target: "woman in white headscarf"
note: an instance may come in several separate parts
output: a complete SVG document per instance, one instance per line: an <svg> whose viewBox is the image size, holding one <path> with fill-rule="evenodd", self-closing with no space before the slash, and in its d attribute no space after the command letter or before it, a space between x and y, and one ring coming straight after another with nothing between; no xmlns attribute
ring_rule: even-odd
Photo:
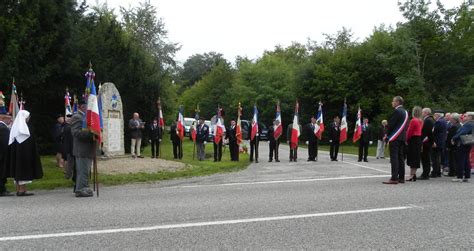
<svg viewBox="0 0 474 251"><path fill-rule="evenodd" d="M34 194L26 192L26 184L32 183L32 180L43 178L43 171L39 155L37 151L35 138L30 129L28 123L31 114L25 110L21 110L17 115L11 128L9 140L9 153L7 157L7 163L10 169L10 173L16 184L17 196L29 196Z"/></svg>

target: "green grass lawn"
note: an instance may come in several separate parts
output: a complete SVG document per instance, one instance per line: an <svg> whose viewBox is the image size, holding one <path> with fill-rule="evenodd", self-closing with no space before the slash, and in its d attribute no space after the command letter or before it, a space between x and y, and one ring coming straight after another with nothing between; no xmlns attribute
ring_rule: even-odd
<svg viewBox="0 0 474 251"><path fill-rule="evenodd" d="M233 172L245 169L249 165L248 154L240 154L240 162L231 162L228 148L223 153L222 162L213 162L213 144L209 142L206 146L206 154L207 160L203 161L193 160L193 142L189 138L185 138L183 146L183 151L184 155L182 160L175 160L186 164L186 168L178 171L165 171L154 173L143 173L129 174L109 175L99 174L100 185L117 185L129 183L151 182L181 178L210 175L217 173ZM31 184L27 185L29 190L42 189L49 189L71 187L71 191L73 185L72 181L64 179L63 171L56 166L56 162L54 156L41 156L44 174L43 178L35 181ZM162 150L162 158L168 160L173 160L172 145L166 136L161 144ZM151 157L151 151L150 147L146 147L142 154L145 157ZM14 191L14 188L10 178L7 186L10 191Z"/></svg>

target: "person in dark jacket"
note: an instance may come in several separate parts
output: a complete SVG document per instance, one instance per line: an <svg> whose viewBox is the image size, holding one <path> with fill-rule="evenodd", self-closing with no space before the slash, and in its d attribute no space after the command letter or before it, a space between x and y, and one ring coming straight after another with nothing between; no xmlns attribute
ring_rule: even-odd
<svg viewBox="0 0 474 251"><path fill-rule="evenodd" d="M199 118L199 123L196 128L196 143L198 160L202 162L205 158L205 146L207 142L209 135L209 129L208 125L205 124L205 119L202 117Z"/></svg>
<svg viewBox="0 0 474 251"><path fill-rule="evenodd" d="M319 125L316 123L317 121L315 117L311 117L311 122L306 125L305 128L305 133L306 143L308 147L308 157L307 161L317 161L318 153L318 139L315 133L315 131L319 131Z"/></svg>
<svg viewBox="0 0 474 251"><path fill-rule="evenodd" d="M278 135L276 138L275 131L275 127L276 129L279 125L279 121L278 120L274 120L272 125L270 127L269 125L268 137L270 150L269 153L269 162L273 162L273 158L275 158L275 162L280 162L278 155L279 141L280 136Z"/></svg>
<svg viewBox="0 0 474 251"><path fill-rule="evenodd" d="M159 119L155 118L149 128L149 136L151 145L152 157L150 158L158 158L160 154L160 144L162 139L163 131L162 127L159 125L158 120Z"/></svg>
<svg viewBox="0 0 474 251"><path fill-rule="evenodd" d="M231 124L229 128L226 131L226 139L228 142L231 161L238 161L239 159L239 145L237 141L237 137L236 132L237 134L236 128L236 124L235 120L231 120Z"/></svg>
<svg viewBox="0 0 474 251"><path fill-rule="evenodd" d="M71 131L71 115L67 115L64 126L62 141L62 151L63 149L62 157L65 161L64 162L65 170L64 174L66 179L69 179L73 177L74 170L74 166L73 147L73 137Z"/></svg>
<svg viewBox="0 0 474 251"><path fill-rule="evenodd" d="M259 126L258 125L258 130L256 133L256 134L253 139L250 139L250 162L253 162L255 159L255 163L258 163L259 149L259 144L261 131L261 127ZM250 126L249 130L251 131L252 129ZM253 121L252 122L253 124Z"/></svg>
<svg viewBox="0 0 474 251"><path fill-rule="evenodd" d="M183 156L181 144L182 144L179 134L177 126L178 121L176 120L175 122L174 120L170 128L170 139L172 143L173 147L173 153L174 159L182 159Z"/></svg>
<svg viewBox="0 0 474 251"><path fill-rule="evenodd" d="M56 166L62 168L64 168L64 161L62 153L63 153L62 144L64 129L65 123L65 119L63 115L60 114L56 116L56 122L53 129L52 133L54 145L54 147L56 155Z"/></svg>
<svg viewBox="0 0 474 251"><path fill-rule="evenodd" d="M441 157L444 151L446 145L447 133L447 127L448 127L447 123L442 116L442 114L437 111L434 115L435 123L433 129L433 140L434 138L432 153L431 157L432 163L432 171L430 177L435 178L441 177Z"/></svg>
<svg viewBox="0 0 474 251"><path fill-rule="evenodd" d="M25 110L20 110L16 117L11 129L9 137L9 148L7 158L7 165L10 169L10 175L14 180L16 184L17 196L29 196L34 194L26 191L26 185L37 179L41 179L43 176L42 163L41 165L40 157L37 150L35 136L28 123L31 114Z"/></svg>
<svg viewBox="0 0 474 251"><path fill-rule="evenodd" d="M421 175L416 179L421 180L428 180L431 169L431 157L432 147L434 142L433 135L433 129L435 121L431 114L432 113L430 108L425 108L422 110L423 116L422 139L423 146L422 147L422 153L421 155L423 171Z"/></svg>
<svg viewBox="0 0 474 251"><path fill-rule="evenodd" d="M449 165L449 169L448 176L453 177L455 177L457 174L458 161L457 157L458 151L458 146L452 142L453 137L454 137L461 126L460 121L460 115L457 113L453 113L452 115L451 113L450 125L447 136L447 145L446 145L448 153Z"/></svg>
<svg viewBox="0 0 474 251"><path fill-rule="evenodd" d="M340 120L339 116L335 116L334 119L333 123L331 123L329 132L330 138L330 155L331 161L338 161L339 144L340 140Z"/></svg>
<svg viewBox="0 0 474 251"><path fill-rule="evenodd" d="M387 134L387 140L389 143L390 156L391 170L391 176L390 180L383 182L383 184L394 184L405 183L405 167L404 160L405 152L404 154L405 146L406 136L408 121L408 115L407 111L403 107L404 102L403 97L397 96L392 99L392 106L394 110L390 118L388 123Z"/></svg>
<svg viewBox="0 0 474 251"><path fill-rule="evenodd" d="M452 138L452 143L458 145L458 161L457 178L452 180L455 182L468 182L471 176L470 154L472 146L468 144L464 144L461 138L462 136L469 135L473 134L474 130L474 112L466 112L464 119L464 123L463 125Z"/></svg>
<svg viewBox="0 0 474 251"><path fill-rule="evenodd" d="M94 142L96 139L95 135L88 130L83 130L83 123L87 109L87 107L84 101L80 100L80 103L78 111L71 119L71 131L73 138L73 155L75 159L76 182L75 189L75 197L93 197L93 191L89 187L89 177L94 155L94 151L97 151L97 146Z"/></svg>
<svg viewBox="0 0 474 251"><path fill-rule="evenodd" d="M358 161L360 162L363 160L364 162L368 162L368 151L369 145L373 144L372 139L372 131L368 118L364 118L361 127L362 127L362 131L361 136L359 142L359 157Z"/></svg>
<svg viewBox="0 0 474 251"><path fill-rule="evenodd" d="M13 196L13 194L7 190L6 185L7 181L7 177L11 176L9 168L7 166L7 162L6 162L8 151L9 136L10 132L9 126L11 125L12 120L11 116L4 114L0 114L0 197L7 196Z"/></svg>

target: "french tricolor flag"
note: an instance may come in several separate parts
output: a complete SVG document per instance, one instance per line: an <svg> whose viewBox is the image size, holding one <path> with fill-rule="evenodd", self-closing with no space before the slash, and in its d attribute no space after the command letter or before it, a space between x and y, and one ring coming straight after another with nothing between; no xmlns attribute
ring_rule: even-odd
<svg viewBox="0 0 474 251"><path fill-rule="evenodd" d="M348 129L347 122L347 106L346 101L345 99L343 109L341 122L340 127L340 140L339 140L341 144L347 140L347 127Z"/></svg>
<svg viewBox="0 0 474 251"><path fill-rule="evenodd" d="M184 136L184 121L183 112L183 108L181 105L178 115L177 131L179 138L180 136L181 141L183 140Z"/></svg>
<svg viewBox="0 0 474 251"><path fill-rule="evenodd" d="M362 127L361 122L362 118L360 106L358 110L356 124L354 129L353 142L357 142L360 138L362 133Z"/></svg>
<svg viewBox="0 0 474 251"><path fill-rule="evenodd" d="M321 140L322 136L323 133L325 129L324 125L323 116L322 106L322 102L319 102L319 106L318 111L316 118L317 118L318 129L315 133L319 140Z"/></svg>
<svg viewBox="0 0 474 251"><path fill-rule="evenodd" d="M101 119L100 115L98 102L97 93L94 81L95 74L91 69L86 73L87 83L87 88L86 93L88 93L87 100L86 124L87 129L89 129L93 134L97 135L98 141L100 145L101 139Z"/></svg>
<svg viewBox="0 0 474 251"><path fill-rule="evenodd" d="M250 139L253 140L258 132L259 131L258 124L258 111L256 105L254 107L254 112L252 122L251 134Z"/></svg>
<svg viewBox="0 0 474 251"><path fill-rule="evenodd" d="M221 114L222 108L218 108L217 114L216 118L217 120L214 131L214 142L217 144L219 144L222 138L224 131L225 131L224 126L222 122L222 119Z"/></svg>
<svg viewBox="0 0 474 251"><path fill-rule="evenodd" d="M298 117L299 105L297 101L295 107L295 112L293 120L291 136L290 143L290 147L291 149L295 149L298 145L298 142L300 134L300 128L298 122Z"/></svg>
<svg viewBox="0 0 474 251"><path fill-rule="evenodd" d="M275 126L274 131L274 138L277 139L282 135L283 127L282 128L281 113L280 104L278 101L276 109L276 116L275 121L278 121L278 125Z"/></svg>

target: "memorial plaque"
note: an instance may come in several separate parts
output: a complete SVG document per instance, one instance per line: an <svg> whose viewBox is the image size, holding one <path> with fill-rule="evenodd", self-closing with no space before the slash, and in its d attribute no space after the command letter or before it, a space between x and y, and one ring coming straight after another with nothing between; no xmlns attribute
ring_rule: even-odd
<svg viewBox="0 0 474 251"><path fill-rule="evenodd" d="M99 94L102 101L103 131L103 150L105 155L109 157L117 155L124 155L124 131L123 110L123 106L120 94L117 89L113 83L106 83L100 87Z"/></svg>

